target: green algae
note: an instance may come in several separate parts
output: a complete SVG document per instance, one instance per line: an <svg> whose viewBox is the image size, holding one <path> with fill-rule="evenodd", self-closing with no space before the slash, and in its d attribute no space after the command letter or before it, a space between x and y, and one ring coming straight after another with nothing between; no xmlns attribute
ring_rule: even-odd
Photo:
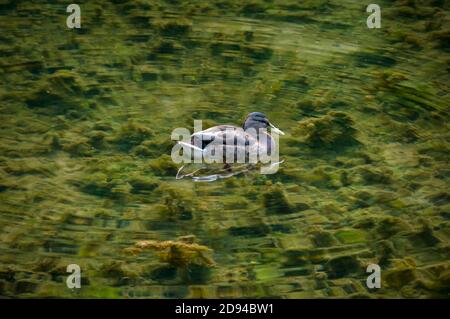
<svg viewBox="0 0 450 319"><path fill-rule="evenodd" d="M230 1L191 3L140 0L82 4L83 19L81 30L66 30L62 16L49 1L40 7L46 19L33 14L38 4L3 1L0 5L1 42L0 93L2 115L0 153L0 297L120 298L127 297L172 298L251 297L308 298L448 298L449 283L448 104L448 4L434 1L382 1L382 30L366 30L364 8L357 1ZM180 165L172 163L170 133L174 127L192 128L194 118L204 120L203 128L225 123L240 125L249 111L262 111L287 134L280 138L281 169L274 175L244 174L212 183L194 183L173 178ZM374 261L382 267L382 289L374 291L365 288L366 266ZM67 264L78 263L82 269L82 289L72 291L65 286ZM149 240L152 248L135 255L122 254L124 248Z"/></svg>
<svg viewBox="0 0 450 319"><path fill-rule="evenodd" d="M366 233L358 230L340 230L334 234L339 241L344 244L352 244L357 243L364 242L368 239Z"/></svg>
<svg viewBox="0 0 450 319"><path fill-rule="evenodd" d="M134 147L140 145L144 141L153 135L152 130L147 126L142 124L136 123L133 121L129 121L120 128L116 135L111 138L111 142L117 145L120 151L128 152Z"/></svg>
<svg viewBox="0 0 450 319"><path fill-rule="evenodd" d="M78 99L79 95L84 93L83 90L86 84L85 85L76 73L65 71L59 71L48 76L43 80L41 85L36 89L26 101L27 106L31 108L37 108L40 110L45 112L50 110L50 115L55 115L64 114L70 117L79 117L84 116L88 109L82 100Z"/></svg>
<svg viewBox="0 0 450 319"><path fill-rule="evenodd" d="M319 247L328 247L335 246L337 242L336 241L336 240L330 232L328 232L320 230L316 230L311 233L312 237L312 240L315 245Z"/></svg>
<svg viewBox="0 0 450 319"><path fill-rule="evenodd" d="M348 276L356 273L361 272L361 268L359 261L353 256L340 256L331 259L325 264L325 268L329 278L333 279L336 278L340 278Z"/></svg>
<svg viewBox="0 0 450 319"><path fill-rule="evenodd" d="M210 274L209 268L214 266L214 262L211 256L213 252L208 247L194 243L192 236L186 237L186 236L174 241L165 241L161 242L153 241L140 241L136 243L134 247L127 248L126 252L133 254L137 254L141 253L145 250L151 250L155 252L161 262L166 263L172 268L180 273L181 279L185 282L191 283L200 282L205 282ZM125 277L126 275L121 265L116 264L112 264L112 267L108 265L108 273L113 277ZM153 269L153 274L155 277L155 272L161 272L162 268Z"/></svg>
<svg viewBox="0 0 450 319"><path fill-rule="evenodd" d="M268 213L276 213L287 214L291 213L294 209L293 205L289 201L285 192L283 189L281 184L276 184L268 189L263 195L264 202L264 206L265 206Z"/></svg>
<svg viewBox="0 0 450 319"><path fill-rule="evenodd" d="M149 168L155 175L160 176L175 176L178 170L178 166L173 162L171 157L169 155L165 154L157 158L149 161L148 166Z"/></svg>
<svg viewBox="0 0 450 319"><path fill-rule="evenodd" d="M356 132L355 128L353 126L354 122L348 114L341 112L333 112L328 113L327 115L319 118L313 118L299 122L297 127L294 129L293 133L297 136L301 137L301 142L304 143L313 148L332 148L337 149L348 146L354 145L358 143L355 136Z"/></svg>

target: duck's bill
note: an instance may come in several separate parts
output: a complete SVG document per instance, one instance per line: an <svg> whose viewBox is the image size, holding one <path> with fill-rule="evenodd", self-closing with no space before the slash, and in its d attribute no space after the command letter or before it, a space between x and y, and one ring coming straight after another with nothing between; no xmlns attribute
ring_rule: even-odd
<svg viewBox="0 0 450 319"><path fill-rule="evenodd" d="M269 121L270 128L271 126L271 131L279 135L285 135L285 133L276 127L271 123Z"/></svg>

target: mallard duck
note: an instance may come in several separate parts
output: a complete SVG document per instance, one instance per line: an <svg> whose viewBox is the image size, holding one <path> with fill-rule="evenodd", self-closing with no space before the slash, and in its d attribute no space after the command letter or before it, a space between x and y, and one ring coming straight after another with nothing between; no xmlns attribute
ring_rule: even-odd
<svg viewBox="0 0 450 319"><path fill-rule="evenodd" d="M238 127L231 125L220 125L192 134L191 139L189 143L181 141L177 142L183 147L192 150L203 157L206 163L184 165L178 171L176 178L180 179L187 176L191 177L196 181L211 181L220 178L226 178L246 171L255 166L256 162L251 162L249 157L256 156L254 157L258 162L261 154L270 154L275 149L276 145L274 140L270 134L285 135L282 131L274 126L262 112L252 112L247 117L242 127ZM214 156L215 151L218 147L222 147L222 161L215 165L213 160L208 158ZM271 134L266 131L270 126ZM232 155L227 158L227 153ZM271 164L271 165L280 163L281 162ZM261 132L264 136L260 135Z"/></svg>

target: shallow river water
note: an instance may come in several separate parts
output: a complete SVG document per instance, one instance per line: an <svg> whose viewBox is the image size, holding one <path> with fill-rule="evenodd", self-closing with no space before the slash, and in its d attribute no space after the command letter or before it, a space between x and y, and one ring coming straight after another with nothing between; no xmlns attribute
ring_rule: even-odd
<svg viewBox="0 0 450 319"><path fill-rule="evenodd" d="M450 5L448 1L378 1L382 11L381 29L367 29L366 4L360 1L339 0L293 1L143 1L78 1L81 8L81 29L67 29L66 1L4 1L0 1L0 297L209 298L225 297L322 298L448 298L450 290L450 202L449 181ZM179 166L169 157L174 143L169 136L175 127L193 128L194 120L203 120L203 128L226 123L241 126L248 112L261 111L286 134L280 137L281 168L275 175L244 174L209 183L174 179ZM73 263L81 267L81 289L68 289L66 266ZM366 285L368 264L381 266L381 289L369 289Z"/></svg>

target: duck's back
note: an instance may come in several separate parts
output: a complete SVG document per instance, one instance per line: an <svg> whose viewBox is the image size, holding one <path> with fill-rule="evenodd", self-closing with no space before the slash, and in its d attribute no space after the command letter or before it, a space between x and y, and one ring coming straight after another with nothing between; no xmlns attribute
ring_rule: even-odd
<svg viewBox="0 0 450 319"><path fill-rule="evenodd" d="M191 139L191 143L204 149L209 145L228 144L239 145L248 145L248 136L243 129L232 125L218 125L199 132L192 134Z"/></svg>

